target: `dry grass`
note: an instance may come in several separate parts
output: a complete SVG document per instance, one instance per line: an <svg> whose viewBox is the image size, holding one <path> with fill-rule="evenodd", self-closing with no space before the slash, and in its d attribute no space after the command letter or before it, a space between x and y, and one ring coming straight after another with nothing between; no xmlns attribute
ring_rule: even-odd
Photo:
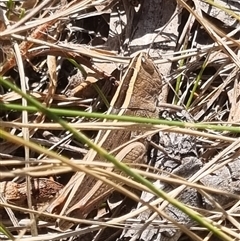
<svg viewBox="0 0 240 241"><path fill-rule="evenodd" d="M122 75L123 69L129 62L131 53L122 53L126 46L126 26L119 20L114 27L109 19L112 7L126 14L122 5L117 1L59 1L37 1L28 0L17 3L10 1L1 4L0 40L2 45L0 76L17 86L25 94L29 94L68 124L69 129L34 107L18 93L1 85L0 105L1 131L0 153L1 163L0 202L2 223L17 240L80 240L84 237L88 240L104 240L116 240L124 229L126 238L130 236L128 230L136 230L130 235L151 241L150 230L161 240L173 235L175 240L239 240L239 192L240 188L239 131L240 108L239 75L239 46L238 27L222 18L230 15L232 22L240 20L237 11L238 6L223 7L223 2L215 3L215 10L210 13L204 12L203 2L211 7L212 1L176 1L182 15L175 15L163 28L170 26L173 19L179 17L181 21L175 41L176 45L174 52L159 51L162 57L153 59L157 65L172 63L168 75L162 76L168 89L167 103L159 103L161 120L147 125L136 119L122 119L113 123L99 121L103 116L94 114L94 112L105 113ZM73 129L80 131L92 140L96 137L96 130L112 130L121 129L135 131L144 130L146 136L159 133L160 140L152 144L151 159L156 161L155 167L148 166L148 172L145 165L130 166L134 172L147 178L159 188L159 193L136 179L132 179L107 171L113 168L113 164L99 160L91 161L82 161L89 148L74 136ZM100 207L97 215L98 219L93 219L96 215L85 217L70 217L59 211L50 213L45 211L49 206L50 200L56 197L69 180L74 171L82 171L108 183L115 190L122 193L130 199L110 200L119 198L116 191L109 200L111 213ZM63 232L55 227L56 219L72 221L82 225ZM115 183L125 183L133 189L127 189ZM194 223L185 213L192 212ZM129 0L127 14L133 7ZM7 240L6 235L1 235L1 240ZM176 200L185 204L181 208ZM142 196L137 192L133 190L141 190ZM143 230L150 232L144 236ZM214 236L209 230L216 231ZM164 31L160 28L159 36ZM143 46L142 51L149 51ZM175 204L178 209L168 204ZM119 26L122 31L117 33ZM160 193L162 188L166 193Z"/></svg>

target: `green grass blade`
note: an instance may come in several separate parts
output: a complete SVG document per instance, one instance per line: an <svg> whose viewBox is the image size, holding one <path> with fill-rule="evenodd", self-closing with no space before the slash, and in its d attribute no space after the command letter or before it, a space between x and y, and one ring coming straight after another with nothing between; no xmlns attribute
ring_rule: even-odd
<svg viewBox="0 0 240 241"><path fill-rule="evenodd" d="M174 126L184 128L192 128L202 130L228 131L234 133L240 133L240 126L234 126L215 124L209 124L198 122L200 123L191 123L178 121L158 119L154 119L142 117L130 116L122 115L122 116L111 114L107 115L102 113L90 112L92 113L81 111L75 110L71 110L59 108L47 108L50 112L58 116L62 116L62 115L70 117L79 116L79 117L94 118L123 121L128 122L132 122L146 124L161 125ZM0 109L5 110L13 110L20 111L25 110L29 112L38 112L38 108L34 106L30 106L24 107L20 105L16 104L0 103Z"/></svg>
<svg viewBox="0 0 240 241"><path fill-rule="evenodd" d="M7 236L9 239L14 240L15 240L14 236L10 233L4 225L0 222L0 232Z"/></svg>

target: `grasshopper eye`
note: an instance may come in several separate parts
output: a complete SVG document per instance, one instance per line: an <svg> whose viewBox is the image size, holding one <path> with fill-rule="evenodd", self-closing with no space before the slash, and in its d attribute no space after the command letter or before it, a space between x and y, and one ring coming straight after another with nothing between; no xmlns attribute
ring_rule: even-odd
<svg viewBox="0 0 240 241"><path fill-rule="evenodd" d="M142 55L141 63L142 61L142 66L146 72L150 74L151 75L154 73L155 69L152 63L147 57L143 56Z"/></svg>

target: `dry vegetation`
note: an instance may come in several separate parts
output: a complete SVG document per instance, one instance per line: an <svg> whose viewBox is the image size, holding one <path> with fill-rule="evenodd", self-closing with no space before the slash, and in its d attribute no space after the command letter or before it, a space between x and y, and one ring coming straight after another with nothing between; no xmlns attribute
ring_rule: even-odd
<svg viewBox="0 0 240 241"><path fill-rule="evenodd" d="M240 178L239 137L240 106L239 59L239 13L240 5L237 1L179 0L138 0L101 0L97 1L83 0L36 0L14 1L0 1L0 41L1 45L0 84L0 211L0 240L112 240L170 240L240 240L239 207ZM102 121L94 112L102 113L106 112L131 58L139 51L148 52L158 68L163 80L159 100L159 121L144 123L139 119L123 119L111 124ZM134 175L138 173L150 180L155 186L150 186L137 176L131 178L112 172L112 164L98 158L103 152L94 158L84 159L92 144L84 141L95 140L99 129L122 129L143 134L148 139L149 132L153 137L149 146L148 156L151 161L151 166L134 167ZM104 177L109 186L105 199L99 187L93 193L99 204L89 208L80 197L85 189L90 191L92 186L88 181L83 182L84 189L76 187L81 178L72 175L77 171L85 172L100 180ZM78 207L71 210L77 195L79 200ZM26 95L34 97L33 101L22 97ZM155 87L149 85L140 87L146 89ZM75 186L68 182L74 178ZM83 132L89 139L84 140Z"/></svg>

